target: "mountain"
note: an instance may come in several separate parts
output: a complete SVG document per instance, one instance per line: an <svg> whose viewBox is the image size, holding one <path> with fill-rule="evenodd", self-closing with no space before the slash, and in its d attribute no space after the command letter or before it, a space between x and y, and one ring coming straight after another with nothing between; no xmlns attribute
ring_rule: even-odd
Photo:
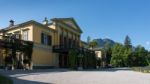
<svg viewBox="0 0 150 84"><path fill-rule="evenodd" d="M93 39L99 44L97 45L101 48L103 48L106 43L109 42L111 45L112 47L116 42L112 40L107 38L103 39L99 38L100 39Z"/></svg>
<svg viewBox="0 0 150 84"><path fill-rule="evenodd" d="M116 42L112 40L107 38L103 39L99 38L100 39L93 39L98 43L98 47L103 48L106 43L109 42L111 45L112 48L116 43L120 43L118 42ZM132 50L135 51L135 46L132 46Z"/></svg>

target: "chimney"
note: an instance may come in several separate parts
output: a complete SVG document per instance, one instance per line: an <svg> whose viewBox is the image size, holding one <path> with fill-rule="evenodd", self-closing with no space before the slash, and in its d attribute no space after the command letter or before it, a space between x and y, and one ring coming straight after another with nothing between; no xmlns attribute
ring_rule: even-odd
<svg viewBox="0 0 150 84"><path fill-rule="evenodd" d="M14 21L12 20L9 21L10 23L9 27L14 26Z"/></svg>
<svg viewBox="0 0 150 84"><path fill-rule="evenodd" d="M48 25L48 22L47 17L45 17L43 23L43 25Z"/></svg>

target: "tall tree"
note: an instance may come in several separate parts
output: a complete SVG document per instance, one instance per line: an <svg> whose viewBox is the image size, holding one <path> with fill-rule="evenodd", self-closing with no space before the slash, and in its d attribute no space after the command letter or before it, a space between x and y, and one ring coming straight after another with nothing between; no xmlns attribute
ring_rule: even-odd
<svg viewBox="0 0 150 84"><path fill-rule="evenodd" d="M123 49L123 53L122 54L123 58L124 66L127 66L125 67L129 66L129 65L128 61L129 63L128 58L130 57L132 53L132 48L131 48L124 46Z"/></svg>
<svg viewBox="0 0 150 84"><path fill-rule="evenodd" d="M110 42L106 42L103 49L104 49L104 51L106 55L106 63L109 64L110 64L111 56L112 53L111 44Z"/></svg>
<svg viewBox="0 0 150 84"><path fill-rule="evenodd" d="M137 58L136 56L137 60L136 59L137 66L144 66L148 65L147 60L148 52L145 48L140 45L138 45L135 50L136 55L137 53Z"/></svg>
<svg viewBox="0 0 150 84"><path fill-rule="evenodd" d="M140 45L138 45L135 49L134 53L133 51L132 54L133 55L129 56L128 60L129 62L129 66L145 66L149 64L149 59L148 61L149 57L148 52L145 48Z"/></svg>
<svg viewBox="0 0 150 84"><path fill-rule="evenodd" d="M150 67L150 52L148 52L147 58L147 62Z"/></svg>
<svg viewBox="0 0 150 84"><path fill-rule="evenodd" d="M131 40L129 36L127 35L125 38L124 42L124 46L130 48L132 47Z"/></svg>
<svg viewBox="0 0 150 84"><path fill-rule="evenodd" d="M119 43L116 43L112 49L112 56L111 61L110 61L112 66L119 67L120 67L124 66L123 55L122 57L123 49L123 45Z"/></svg>
<svg viewBox="0 0 150 84"><path fill-rule="evenodd" d="M124 43L123 56L124 66L129 66L129 64L128 61L129 63L128 58L131 58L128 56L131 56L132 52L132 46L130 37L127 35L125 38Z"/></svg>
<svg viewBox="0 0 150 84"><path fill-rule="evenodd" d="M87 40L88 46L91 41L91 37L89 36L88 35Z"/></svg>
<svg viewBox="0 0 150 84"><path fill-rule="evenodd" d="M90 48L94 48L98 46L98 45L97 41L94 40L90 42L89 45Z"/></svg>

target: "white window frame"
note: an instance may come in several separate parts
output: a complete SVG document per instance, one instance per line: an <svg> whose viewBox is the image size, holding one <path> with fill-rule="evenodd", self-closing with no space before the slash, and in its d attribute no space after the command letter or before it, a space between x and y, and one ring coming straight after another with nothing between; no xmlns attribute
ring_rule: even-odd
<svg viewBox="0 0 150 84"><path fill-rule="evenodd" d="M28 37L29 32L30 31L26 30L22 32L22 40L29 40Z"/></svg>
<svg viewBox="0 0 150 84"><path fill-rule="evenodd" d="M47 45L48 45L48 41L47 34L44 34L43 38L44 40L44 44Z"/></svg>

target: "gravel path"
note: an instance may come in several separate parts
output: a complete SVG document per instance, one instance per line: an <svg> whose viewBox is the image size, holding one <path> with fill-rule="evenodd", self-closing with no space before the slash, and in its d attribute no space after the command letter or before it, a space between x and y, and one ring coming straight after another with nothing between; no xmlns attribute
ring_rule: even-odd
<svg viewBox="0 0 150 84"><path fill-rule="evenodd" d="M95 70L77 71L72 71L64 69L51 69L49 70L42 70L24 71L23 70L7 71L1 70L0 73L7 76L12 77L14 84L150 84L150 74L143 73L137 72L132 71L124 69L115 69Z"/></svg>

